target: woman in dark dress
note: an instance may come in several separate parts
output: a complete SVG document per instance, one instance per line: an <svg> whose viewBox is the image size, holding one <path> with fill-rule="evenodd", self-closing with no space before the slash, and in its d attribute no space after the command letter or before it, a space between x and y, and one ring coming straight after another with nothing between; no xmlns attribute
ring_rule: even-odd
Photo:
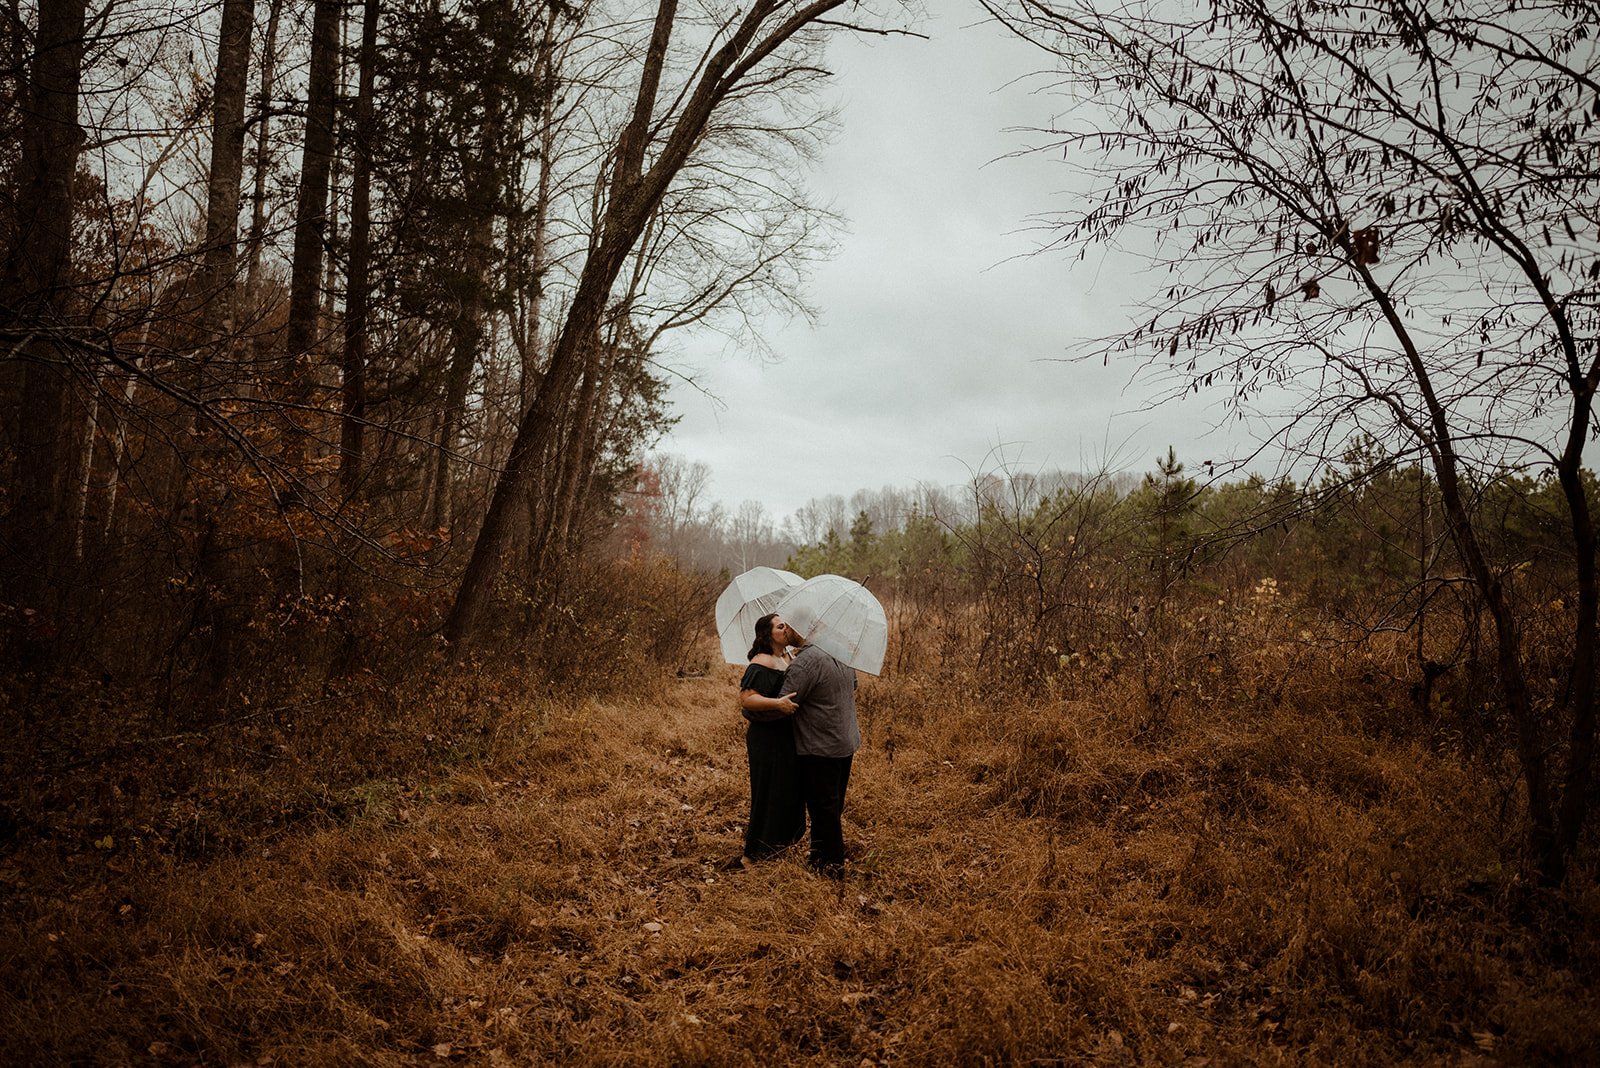
<svg viewBox="0 0 1600 1068"><path fill-rule="evenodd" d="M788 660L782 655L789 641L789 630L776 613L760 617L755 624L755 640L748 655L750 662L740 682L740 705L748 724L746 736L751 786L751 808L741 863L766 859L804 838L806 828L805 812L799 784L791 716L798 706L782 688Z"/></svg>

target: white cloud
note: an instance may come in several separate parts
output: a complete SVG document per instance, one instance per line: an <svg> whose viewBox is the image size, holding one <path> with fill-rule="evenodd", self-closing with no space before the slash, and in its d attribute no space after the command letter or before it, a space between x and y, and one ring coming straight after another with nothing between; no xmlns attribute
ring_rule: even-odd
<svg viewBox="0 0 1600 1068"><path fill-rule="evenodd" d="M960 483L1002 443L1027 464L1080 468L1111 454L1142 471L1170 444L1195 460L1226 449L1204 445L1207 413L1200 409L1142 414L1138 397L1124 397L1128 368L1061 361L1072 344L1119 329L1131 291L1124 281L1058 252L1031 256L1040 235L1022 232L1030 216L1059 205L1064 177L1047 154L999 159L1030 142L1014 128L1046 124L1063 102L1034 90L1025 77L1047 59L961 9L928 23L932 40L838 41L831 55L844 127L839 142L827 149L811 184L850 221L837 257L816 270L808 298L822 313L817 327L791 323L768 334L781 362L762 364L710 337L686 341L680 362L721 405L690 388L675 388L672 399L681 423L659 446L711 466L711 492L730 506L755 498L781 518L812 497L891 485Z"/></svg>

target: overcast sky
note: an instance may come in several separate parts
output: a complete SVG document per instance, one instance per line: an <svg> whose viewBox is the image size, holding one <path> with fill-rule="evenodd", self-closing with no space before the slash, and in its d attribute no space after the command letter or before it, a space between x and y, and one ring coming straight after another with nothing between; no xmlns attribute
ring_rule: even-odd
<svg viewBox="0 0 1600 1068"><path fill-rule="evenodd" d="M775 327L767 333L779 360L763 362L714 338L686 339L669 364L694 376L698 389L677 385L671 398L680 423L657 447L711 467L711 495L733 509L746 499L760 500L779 521L813 497L921 483L955 485L1004 458L1030 468L1086 469L1111 458L1128 470L1146 471L1170 443L1192 464L1228 449L1205 431L1215 415L1195 406L1144 412L1126 366L1060 362L1072 343L1122 327L1130 281L1060 253L1030 256L1041 236L1024 231L1028 216L1060 203L1068 176L1046 155L1000 158L1039 139L1014 128L1043 126L1063 104L1023 77L1044 65L1044 56L985 23L971 0L930 0L929 39L838 40L829 52L843 132L826 150L810 184L849 221L837 257L817 269L808 292L820 322ZM798 457L777 475L766 443L782 438L798 445Z"/></svg>

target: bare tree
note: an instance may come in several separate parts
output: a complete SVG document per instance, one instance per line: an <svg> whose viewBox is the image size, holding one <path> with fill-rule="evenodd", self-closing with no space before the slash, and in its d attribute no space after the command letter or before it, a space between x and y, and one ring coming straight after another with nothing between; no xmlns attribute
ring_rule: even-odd
<svg viewBox="0 0 1600 1068"><path fill-rule="evenodd" d="M1156 260L1171 276L1111 347L1138 358L1173 393L1215 393L1234 406L1283 405L1278 441L1305 457L1336 461L1348 443L1370 433L1400 462L1419 457L1432 469L1457 557L1493 623L1501 705L1512 724L1525 787L1530 847L1543 879L1556 882L1586 820L1594 742L1597 588L1594 522L1582 470L1600 376L1595 280L1600 262L1600 143L1588 133L1600 77L1600 54L1589 43L1594 7L1536 0L1458 0L1373 6L1229 0L1200 9L1140 2L1115 6L1079 0L1058 5L994 0L990 11L1060 61L1052 75L1075 99L1069 126L1049 131L1049 146L1085 177L1084 205L1042 220L1060 245L1117 244ZM1479 500L1484 487L1509 474L1542 468L1556 473L1567 512L1571 641L1562 678L1550 687L1530 673L1516 561L1493 557Z"/></svg>
<svg viewBox="0 0 1600 1068"><path fill-rule="evenodd" d="M793 539L801 544L819 543L831 533L843 537L849 526L851 513L844 497L838 494L831 494L819 499L810 499L787 520Z"/></svg>
<svg viewBox="0 0 1600 1068"><path fill-rule="evenodd" d="M690 463L680 456L667 454L653 457L649 464L658 490L659 498L655 517L659 527L656 540L668 554L677 557L683 554L689 532L702 521L707 503L705 497L710 481L710 467L703 462Z"/></svg>
<svg viewBox="0 0 1600 1068"><path fill-rule="evenodd" d="M786 46L803 43L843 0L813 0L807 4L762 0L717 23L689 82L664 97L661 91L678 14L676 0L661 0L639 71L637 90L628 120L623 126L604 187L604 207L561 329L528 412L520 423L504 473L496 486L444 631L457 650L466 649L510 544L518 502L525 501L539 475L538 465L583 374L586 355L597 341L614 286L647 225L725 104L754 89L786 84L796 87L815 77L819 70L801 54L786 54Z"/></svg>
<svg viewBox="0 0 1600 1068"><path fill-rule="evenodd" d="M783 529L786 536L800 545L810 545L820 541L825 537L827 530L823 516L815 501L808 501L783 521Z"/></svg>
<svg viewBox="0 0 1600 1068"><path fill-rule="evenodd" d="M741 504L730 520L729 527L731 546L736 555L738 571L746 570L758 563L758 555L775 540L771 519L764 505L758 500L748 499Z"/></svg>

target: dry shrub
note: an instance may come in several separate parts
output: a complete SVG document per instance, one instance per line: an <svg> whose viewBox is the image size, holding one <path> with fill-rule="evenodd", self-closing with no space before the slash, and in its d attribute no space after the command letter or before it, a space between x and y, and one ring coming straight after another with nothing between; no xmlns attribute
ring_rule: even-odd
<svg viewBox="0 0 1600 1068"><path fill-rule="evenodd" d="M698 629L708 581L683 575L657 558L637 557L574 567L542 642L520 640L518 657L491 652L483 664L452 663L437 639L398 636L366 657L378 664L329 677L291 655L305 650L303 635L283 636L280 663L260 666L223 696L184 708L171 704L172 691L159 685L126 688L101 675L11 676L0 689L0 712L18 728L0 737L0 836L12 842L109 840L152 855L198 859L233 851L302 826L387 817L413 803L407 796L445 769L490 759L543 728L539 716L527 714L529 696L559 704L575 692L651 694L662 682L660 666L706 656L687 652Z"/></svg>
<svg viewBox="0 0 1600 1068"><path fill-rule="evenodd" d="M440 661L392 684L370 672L347 678L319 695L263 707L241 704L226 721L173 732L166 710L138 702L138 695L86 685L53 691L49 709L33 708L33 727L0 740L2 825L22 840L111 840L153 855L196 857L234 850L309 821L358 819L392 812L408 784L450 766L483 758L531 730L527 720L506 714L529 685L515 674L461 671Z"/></svg>
<svg viewBox="0 0 1600 1068"><path fill-rule="evenodd" d="M1093 878L1077 887L1079 900L1114 900L1127 944L1204 1002L1253 1019L1266 1036L1317 1060L1375 1062L1437 1054L1450 1043L1475 1044L1521 1061L1567 1063L1600 1050L1600 1028L1551 1026L1554 1004L1575 1015L1593 1006L1594 962L1574 969L1573 941L1596 949L1596 913L1576 907L1574 897L1592 901L1592 872L1579 875L1561 896L1536 891L1520 870L1512 766L1434 743L1426 730L1395 733L1383 709L1408 707L1404 696L1384 691L1385 659L1395 652L1382 641L1321 658L1305 656L1306 645L1257 633L1257 647L1211 633L1204 640L1217 651L1197 689L1155 732L1140 709L1143 687L1136 678L1110 676L1092 699L1041 701L991 718L986 734L1002 744L969 751L968 777L997 803L1054 823L1067 841L1056 864Z"/></svg>
<svg viewBox="0 0 1600 1068"><path fill-rule="evenodd" d="M487 662L516 664L556 689L601 694L634 686L643 670L652 675L664 667L682 673L701 673L709 661L695 647L723 584L716 577L683 571L659 553L637 552L624 558L582 557L571 560L531 587L501 592L473 649Z"/></svg>
<svg viewBox="0 0 1600 1068"><path fill-rule="evenodd" d="M878 719L877 738L909 771L908 744L946 755L984 803L1050 825L1047 913L1063 900L1103 914L1125 950L1160 976L1144 989L1175 988L1204 1018L1181 1023L1209 1035L1209 1050L1252 1061L1274 1046L1316 1061L1368 1063L1447 1057L1451 1048L1533 1062L1566 1063L1596 1055L1600 1027L1555 1025L1555 1019L1593 1018L1594 958L1575 968L1575 945L1596 948L1592 855L1559 895L1537 891L1522 871L1520 783L1492 720L1483 718L1483 678L1470 660L1418 695L1423 668L1414 634L1362 633L1292 601L1272 580L1150 604L1126 591L1097 600L1098 625L1041 636L1023 602L995 599L934 619L921 612L917 631L944 639L916 673L863 690L863 707ZM1443 659L1470 646L1460 620L1435 618L1428 629L1428 652ZM1007 631L1005 640L984 642L988 627Z"/></svg>

